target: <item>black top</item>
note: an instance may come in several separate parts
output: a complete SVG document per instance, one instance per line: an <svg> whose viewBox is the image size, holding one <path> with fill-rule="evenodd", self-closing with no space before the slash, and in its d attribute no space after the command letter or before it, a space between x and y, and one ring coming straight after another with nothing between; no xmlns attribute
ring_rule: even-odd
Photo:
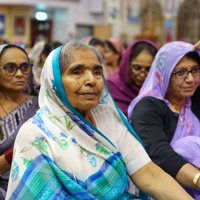
<svg viewBox="0 0 200 200"><path fill-rule="evenodd" d="M175 178L177 173L183 165L187 163L184 159L175 152L170 145L172 139L175 132L176 128L178 122L179 114L172 112L165 102L156 98L152 97L145 97L139 101L135 106L133 110L131 123L133 127L136 132L140 137L144 144L147 151L153 162L160 166L162 169ZM194 113L200 121L200 87L198 89L193 97L193 102L191 108Z"/></svg>

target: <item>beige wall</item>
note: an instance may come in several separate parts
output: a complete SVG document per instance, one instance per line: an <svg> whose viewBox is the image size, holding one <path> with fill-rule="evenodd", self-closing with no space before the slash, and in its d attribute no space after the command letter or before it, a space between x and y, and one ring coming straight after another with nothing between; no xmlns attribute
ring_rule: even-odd
<svg viewBox="0 0 200 200"><path fill-rule="evenodd" d="M30 42L30 16L29 18L30 12L30 7L24 6L5 6L1 5L0 8L0 13L1 15L5 15L5 34L3 37L9 40L9 42L14 43L17 41L22 41L22 43L29 44ZM25 19L25 31L24 35L16 35L14 32L14 18L16 17L24 17Z"/></svg>

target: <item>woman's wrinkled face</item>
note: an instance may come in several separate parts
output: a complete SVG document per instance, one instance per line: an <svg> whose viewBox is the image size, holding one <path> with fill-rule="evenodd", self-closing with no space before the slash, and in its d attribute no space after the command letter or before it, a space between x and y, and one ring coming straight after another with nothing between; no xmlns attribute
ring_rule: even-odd
<svg viewBox="0 0 200 200"><path fill-rule="evenodd" d="M0 69L0 87L3 89L16 91L20 91L24 89L27 85L27 84L30 74L23 74L19 68L14 76L8 76L5 71L4 69ZM6 66L16 66L18 67L22 65L22 64L26 64L29 63L28 59L25 53L21 50L17 48L8 48L3 54L0 59L0 65L1 67Z"/></svg>
<svg viewBox="0 0 200 200"><path fill-rule="evenodd" d="M78 112L84 116L88 111L97 106L98 102L99 103L102 91L103 91L104 83L102 75L103 73L103 69L96 55L93 51L84 49L76 49L73 57L68 65L64 70L61 76L66 95L69 101L73 108L75 108Z"/></svg>
<svg viewBox="0 0 200 200"><path fill-rule="evenodd" d="M140 88L141 88L148 74L152 63L154 58L148 51L144 50L137 56L137 57L132 60L131 59L129 70L129 75L131 82Z"/></svg>
<svg viewBox="0 0 200 200"><path fill-rule="evenodd" d="M184 100L192 96L196 90L198 86L199 80L199 76L193 76L190 72L187 77L183 78L176 78L176 77L173 73L171 76L170 80L166 94L167 97L167 95L177 100ZM173 71L173 72L177 72L182 73L182 71L189 71L194 69L198 69L198 63L195 61L186 57L183 57L176 66Z"/></svg>
<svg viewBox="0 0 200 200"><path fill-rule="evenodd" d="M117 63L119 59L120 56L111 49L110 48L107 44L105 44L105 48L104 59L105 64L112 65L113 63Z"/></svg>

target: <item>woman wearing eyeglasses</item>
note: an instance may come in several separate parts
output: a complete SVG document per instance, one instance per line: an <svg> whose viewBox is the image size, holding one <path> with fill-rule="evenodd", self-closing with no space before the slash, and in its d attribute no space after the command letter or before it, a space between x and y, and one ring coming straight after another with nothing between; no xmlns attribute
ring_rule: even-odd
<svg viewBox="0 0 200 200"><path fill-rule="evenodd" d="M37 88L35 86L31 69L31 65L28 57L25 51L21 47L13 45L0 45L0 156L0 199L4 199L7 187L9 175L10 166L12 159L12 149L14 142L16 136L19 129L23 123L33 116L38 108L38 99L36 95L38 94Z"/></svg>
<svg viewBox="0 0 200 200"><path fill-rule="evenodd" d="M127 116L127 110L129 105L133 99L137 96L142 85L148 74L150 67L157 52L158 48L153 42L146 40L137 40L128 47L124 54L120 63L120 67L118 72L111 76L106 80L109 90L110 91L112 96L116 103L123 113Z"/></svg>
<svg viewBox="0 0 200 200"><path fill-rule="evenodd" d="M128 110L128 115L132 125L136 132L138 133L144 144L148 153L153 161L180 183L195 199L200 199L200 121L200 90L199 86L200 68L200 59L199 52L194 50L194 46L184 42L173 42L165 45L159 50L155 58L148 76L143 85L137 98L134 99Z"/></svg>

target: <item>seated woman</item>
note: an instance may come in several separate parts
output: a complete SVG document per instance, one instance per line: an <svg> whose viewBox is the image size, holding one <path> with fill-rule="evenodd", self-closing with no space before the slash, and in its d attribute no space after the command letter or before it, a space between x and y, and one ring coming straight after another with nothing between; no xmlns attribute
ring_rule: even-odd
<svg viewBox="0 0 200 200"><path fill-rule="evenodd" d="M18 134L15 144L15 151L11 174L8 188L7 199L38 199L42 197L46 199L124 199L135 198L133 182L146 193L159 200L169 199L174 200L188 200L192 199L170 176L165 173L151 161L142 146L136 138L137 136L124 116L114 104L106 88L102 74L103 70L101 57L98 51L93 47L77 40L73 40L64 46L55 50L48 56L43 69L41 79L41 87L39 95L39 101L40 109L34 117L22 126Z"/></svg>
<svg viewBox="0 0 200 200"><path fill-rule="evenodd" d="M158 48L153 42L146 40L137 40L128 47L124 54L120 63L119 71L112 75L108 78L106 80L108 87L109 91L110 91L112 96L116 103L123 113L127 116L127 111L128 107L133 99L137 96L141 87L147 76L154 58L157 52Z"/></svg>
<svg viewBox="0 0 200 200"><path fill-rule="evenodd" d="M105 52L104 55L104 65L105 69L104 73L105 77L108 77L113 74L119 70L119 65L122 57L124 53L125 49L123 45L120 40L113 38L108 38L104 43Z"/></svg>
<svg viewBox="0 0 200 200"><path fill-rule="evenodd" d="M40 85L40 78L42 69L46 59L50 52L51 52L52 48L50 43L46 43L43 41L39 41L41 42L36 43L33 47L28 55L30 59L33 64L33 72L35 80L38 85Z"/></svg>
<svg viewBox="0 0 200 200"><path fill-rule="evenodd" d="M188 188L187 191L196 199L200 198L200 185L200 128L200 88L198 87L200 74L200 57L197 51L193 51L193 45L183 42L173 42L165 45L159 50L155 58L148 76L143 85L137 98L134 99L128 110L129 117L132 125L144 143L146 149L152 160L175 179L182 185Z"/></svg>
<svg viewBox="0 0 200 200"><path fill-rule="evenodd" d="M10 165L12 160L12 146L13 148L15 138L19 129L24 122L34 115L39 106L38 105L38 100L36 96L38 93L37 89L36 89L31 69L31 65L28 57L26 52L20 47L15 45L0 45L0 109L0 171L0 199L2 199L5 194L7 187L8 182Z"/></svg>

